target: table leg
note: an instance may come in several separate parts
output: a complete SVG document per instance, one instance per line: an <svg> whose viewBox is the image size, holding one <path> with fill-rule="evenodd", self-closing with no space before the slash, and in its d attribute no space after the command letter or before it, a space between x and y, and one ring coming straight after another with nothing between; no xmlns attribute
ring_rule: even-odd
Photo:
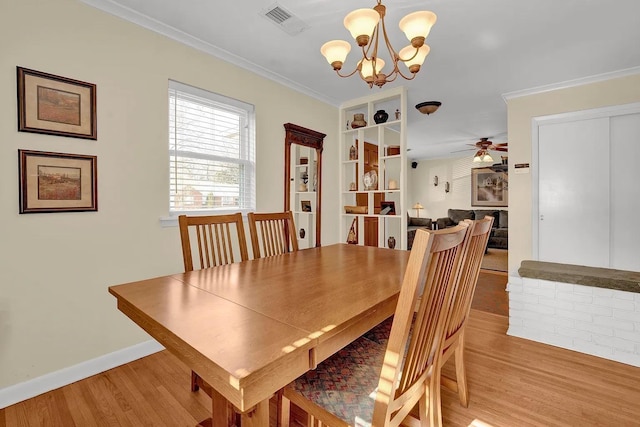
<svg viewBox="0 0 640 427"><path fill-rule="evenodd" d="M196 427L269 427L269 399L265 400L259 403L249 411L240 415L239 420L237 418L237 414L232 405L218 392L212 389L212 418L203 421Z"/></svg>
<svg viewBox="0 0 640 427"><path fill-rule="evenodd" d="M257 404L255 408L248 412L241 415L241 423L242 427L269 427L269 400L267 399Z"/></svg>
<svg viewBox="0 0 640 427"><path fill-rule="evenodd" d="M237 413L227 399L215 390L216 389L211 388L212 410L212 417L202 421L195 427L238 427Z"/></svg>

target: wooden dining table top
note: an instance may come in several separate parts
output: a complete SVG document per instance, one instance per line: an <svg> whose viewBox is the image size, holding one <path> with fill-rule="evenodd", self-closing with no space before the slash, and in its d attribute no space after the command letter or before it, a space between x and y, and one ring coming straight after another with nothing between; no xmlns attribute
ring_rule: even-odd
<svg viewBox="0 0 640 427"><path fill-rule="evenodd" d="M258 403L266 400L275 392L383 320L393 314L409 255L409 251L341 244L336 244L292 253L177 274L109 287L109 292L117 298L119 309L192 369L241 412L246 412Z"/></svg>

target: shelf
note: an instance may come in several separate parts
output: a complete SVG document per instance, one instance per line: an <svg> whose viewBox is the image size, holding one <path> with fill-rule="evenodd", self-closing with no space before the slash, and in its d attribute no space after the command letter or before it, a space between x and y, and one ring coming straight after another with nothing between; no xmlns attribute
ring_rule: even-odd
<svg viewBox="0 0 640 427"><path fill-rule="evenodd" d="M393 120L382 123L378 124L369 124L366 126L353 129L346 129L342 131L344 134L353 133L362 130L375 129L381 127L386 127L392 131L400 133L400 129L396 129L394 126L400 127L401 120Z"/></svg>
<svg viewBox="0 0 640 427"><path fill-rule="evenodd" d="M403 215L390 215L370 214L366 213L366 214L345 213L344 213L340 214L345 217L375 217L380 218L380 217L388 219L401 219Z"/></svg>

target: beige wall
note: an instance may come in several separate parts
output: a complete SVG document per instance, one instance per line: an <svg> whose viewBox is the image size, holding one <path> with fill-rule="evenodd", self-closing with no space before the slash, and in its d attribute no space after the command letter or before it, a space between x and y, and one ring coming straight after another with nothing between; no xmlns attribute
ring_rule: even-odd
<svg viewBox="0 0 640 427"><path fill-rule="evenodd" d="M177 227L161 228L159 219L168 214L167 83L169 78L255 104L257 113L257 210L282 210L283 198L283 123L292 122L327 134L324 153L323 244L337 242L337 201L331 195L337 188L337 174L330 173L332 164L337 164L337 109L169 39L72 0L2 0L0 7L0 215L0 389L150 339L147 335L116 309L115 300L106 290L109 285L177 272L183 268ZM97 84L98 120L98 141L17 132L16 103L16 65ZM18 215L18 183L17 152L18 148L98 155L99 212Z"/></svg>
<svg viewBox="0 0 640 427"><path fill-rule="evenodd" d="M533 118L542 116L609 106L626 104L640 101L640 74L625 77L559 90L510 99L508 103L508 129L510 174L509 184L510 192L509 271L513 272L517 270L522 260L532 259L532 191L531 174L514 174L514 163L531 163L532 155L531 132ZM537 166L532 164L532 169Z"/></svg>
<svg viewBox="0 0 640 427"><path fill-rule="evenodd" d="M420 211L420 216L430 218L434 220L447 216L448 209L500 209L508 210L508 207L485 208L471 206L471 169L493 164L493 163L473 163L473 152L472 150L466 157L425 160L419 160L417 168L409 168L408 178L409 186L408 202L410 215L415 217L416 213L411 207L418 201L425 209ZM448 180L450 184L450 193L445 193L445 184ZM498 154L494 154L494 163L501 162ZM434 176L438 176L439 185L433 186Z"/></svg>

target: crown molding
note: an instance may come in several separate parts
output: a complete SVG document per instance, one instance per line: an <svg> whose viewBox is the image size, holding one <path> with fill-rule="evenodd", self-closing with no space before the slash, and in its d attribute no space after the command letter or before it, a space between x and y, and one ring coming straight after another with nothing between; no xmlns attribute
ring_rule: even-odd
<svg viewBox="0 0 640 427"><path fill-rule="evenodd" d="M566 81L517 91L509 92L502 95L503 99L505 103L509 100L520 97L527 96L563 89L599 82L616 78L626 77L632 75L640 74L640 67L634 67L610 72Z"/></svg>
<svg viewBox="0 0 640 427"><path fill-rule="evenodd" d="M136 11L109 0L80 0L85 4L167 37L178 42L196 49L268 79L318 100L334 106L339 105L338 101L323 94L270 71L259 65L244 59L230 52L202 40Z"/></svg>

